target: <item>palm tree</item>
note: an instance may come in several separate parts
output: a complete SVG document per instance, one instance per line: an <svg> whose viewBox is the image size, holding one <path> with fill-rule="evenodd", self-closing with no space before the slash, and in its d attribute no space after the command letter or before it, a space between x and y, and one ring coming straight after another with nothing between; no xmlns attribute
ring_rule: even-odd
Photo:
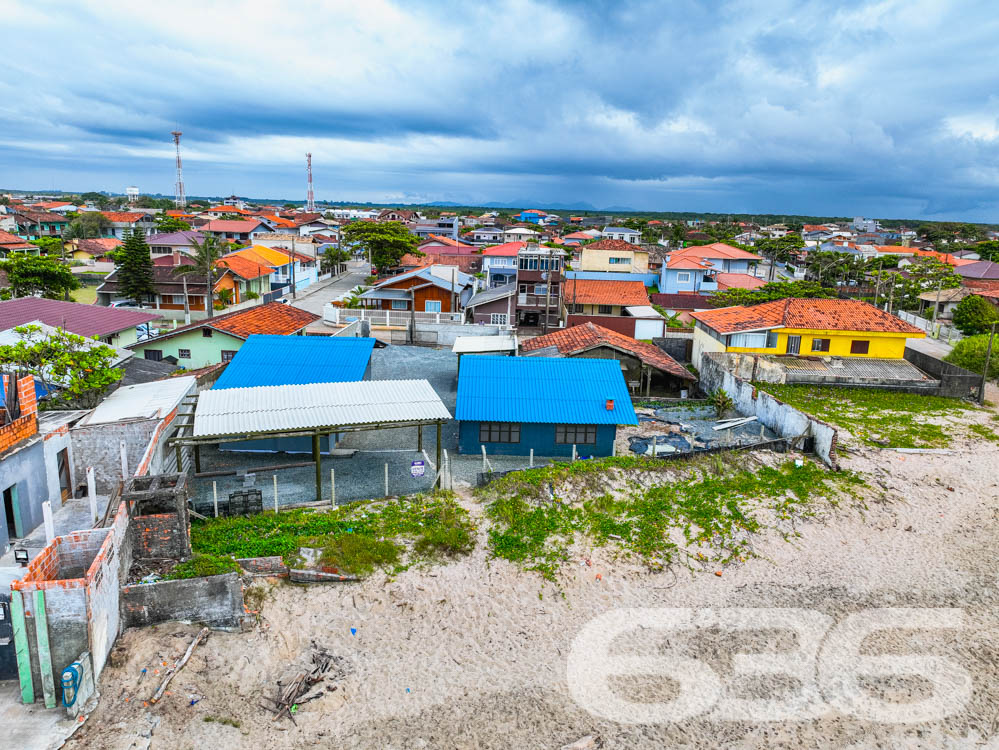
<svg viewBox="0 0 999 750"><path fill-rule="evenodd" d="M226 243L214 235L206 235L200 243L192 239L191 244L194 263L190 265L180 265L174 268L173 273L179 275L201 274L205 280L207 286L206 301L207 316L210 320L213 316L213 291L214 284L217 279L217 263L225 253L227 249Z"/></svg>

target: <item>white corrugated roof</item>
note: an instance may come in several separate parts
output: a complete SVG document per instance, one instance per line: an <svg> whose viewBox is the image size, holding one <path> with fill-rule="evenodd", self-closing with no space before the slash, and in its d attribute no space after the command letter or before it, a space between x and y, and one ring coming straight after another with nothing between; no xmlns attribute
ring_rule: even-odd
<svg viewBox="0 0 999 750"><path fill-rule="evenodd" d="M512 336L458 336L452 347L452 351L457 354L511 351L515 351L517 347L517 339Z"/></svg>
<svg viewBox="0 0 999 750"><path fill-rule="evenodd" d="M181 403L185 396L195 388L196 382L194 376L183 376L162 380L122 387L116 390L88 415L81 420L78 425L91 425L138 419L162 419Z"/></svg>
<svg viewBox="0 0 999 750"><path fill-rule="evenodd" d="M378 423L395 423L437 419L450 420L452 416L427 380L400 380L396 381L367 381L270 386L203 391L200 395L195 414L193 437L239 435L260 432L292 431Z"/></svg>
<svg viewBox="0 0 999 750"><path fill-rule="evenodd" d="M630 316L644 318L662 318L662 315L651 306L628 306L624 308Z"/></svg>

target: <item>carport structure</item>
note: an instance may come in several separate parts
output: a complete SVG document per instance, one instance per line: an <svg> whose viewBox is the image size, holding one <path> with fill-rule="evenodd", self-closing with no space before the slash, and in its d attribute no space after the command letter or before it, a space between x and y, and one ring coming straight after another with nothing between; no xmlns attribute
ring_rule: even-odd
<svg viewBox="0 0 999 750"><path fill-rule="evenodd" d="M334 436L346 433L415 426L419 429L417 451L422 451L422 431L424 426L437 425L437 468L441 466L441 425L453 417L427 380L386 380L247 387L204 391L198 395L195 410L186 414L190 419L169 442L176 449L178 470L183 472L183 448L193 447L196 477L201 473L200 446L229 442L284 437L311 437L317 501L322 500L322 482L320 440L322 435ZM300 463L268 468L289 468Z"/></svg>

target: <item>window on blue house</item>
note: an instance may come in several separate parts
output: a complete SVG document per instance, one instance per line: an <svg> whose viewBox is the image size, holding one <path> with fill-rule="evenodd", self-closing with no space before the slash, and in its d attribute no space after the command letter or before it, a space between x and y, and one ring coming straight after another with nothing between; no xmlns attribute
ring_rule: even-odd
<svg viewBox="0 0 999 750"><path fill-rule="evenodd" d="M556 425L556 444L580 444L587 445L596 443L596 425Z"/></svg>
<svg viewBox="0 0 999 750"><path fill-rule="evenodd" d="M678 272L676 279L677 283L690 283L691 277L690 272Z"/></svg>
<svg viewBox="0 0 999 750"><path fill-rule="evenodd" d="M481 422L479 429L479 441L483 443L520 443L520 423L485 422Z"/></svg>

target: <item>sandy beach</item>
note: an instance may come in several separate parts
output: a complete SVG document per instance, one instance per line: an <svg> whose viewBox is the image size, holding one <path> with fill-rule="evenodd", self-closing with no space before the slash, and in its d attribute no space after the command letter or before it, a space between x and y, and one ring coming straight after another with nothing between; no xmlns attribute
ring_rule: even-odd
<svg viewBox="0 0 999 750"><path fill-rule="evenodd" d="M141 670L177 661L198 628L174 623L124 633L102 678L100 707L68 743L69 748L299 748L307 746L373 748L559 748L591 735L593 747L816 747L999 747L999 613L994 571L999 549L999 447L984 442L956 444L952 455L869 450L843 457L843 466L866 475L863 501L816 508L816 516L797 526L800 536L789 543L773 534L755 540L758 556L717 574L676 569L653 573L604 549L577 542L555 585L487 554L484 530L474 553L451 564L407 570L391 580L381 572L358 584L302 587L258 580L267 589L258 622L241 633L213 633L156 706L143 705L157 684L157 676L140 681ZM916 630L864 643L875 654L929 653L952 660L970 675L973 688L963 708L940 720L902 724L868 720L825 705L811 718L759 721L718 717L710 711L679 721L632 724L605 718L581 707L568 687L567 668L576 637L594 617L625 608L806 608L836 621L871 608L958 608L964 617L961 629ZM721 676L731 673L734 654L787 649L787 634L759 628L727 634L715 629L693 634L645 633L636 651L652 656L675 648L708 664ZM277 680L307 660L313 640L344 658L345 673L323 697L299 708L293 723L261 708L262 696L273 696ZM614 677L616 689L633 701L667 701L676 696L676 684L667 678ZM902 702L925 697L926 685L909 679L876 688ZM765 682L727 688L769 695L776 689ZM460 501L480 518L483 508L464 490Z"/></svg>

